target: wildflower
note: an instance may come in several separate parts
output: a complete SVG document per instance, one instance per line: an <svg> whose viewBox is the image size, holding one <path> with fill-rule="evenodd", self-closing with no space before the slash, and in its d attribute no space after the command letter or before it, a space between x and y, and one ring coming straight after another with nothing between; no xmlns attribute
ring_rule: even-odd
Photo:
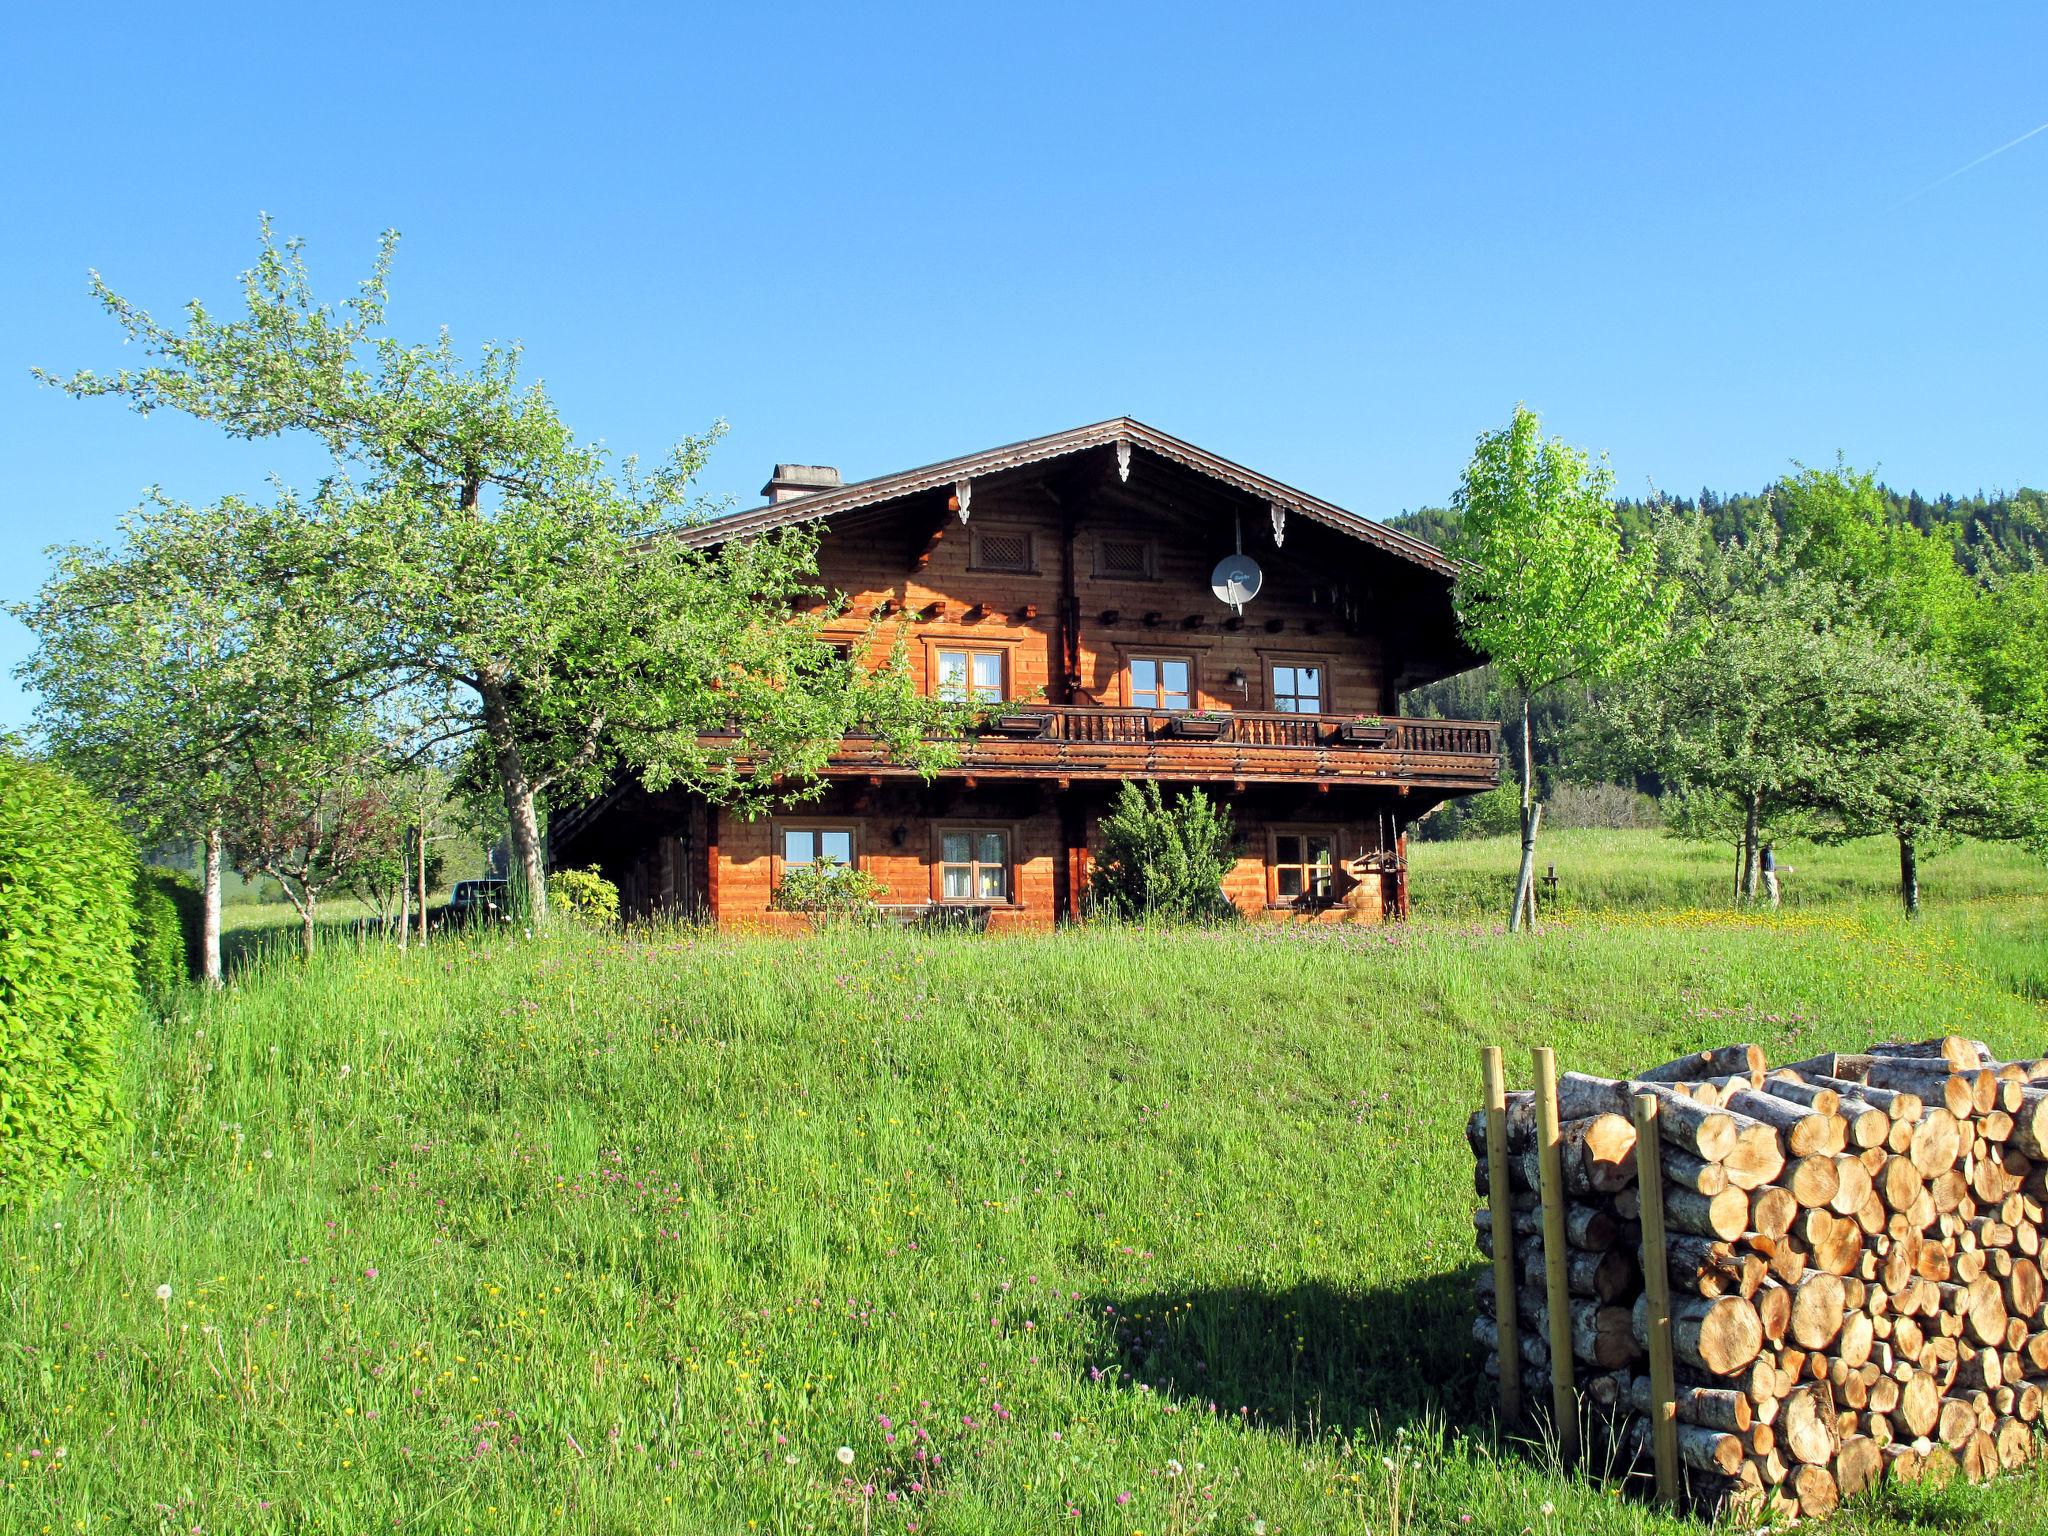
<svg viewBox="0 0 2048 1536"><path fill-rule="evenodd" d="M1129 1504L1132 1496L1127 1492L1120 1491L1116 1496L1115 1502L1120 1506Z"/></svg>
<svg viewBox="0 0 2048 1536"><path fill-rule="evenodd" d="M836 1459L843 1465L851 1466L855 1459L855 1453L850 1446L840 1446L835 1453Z"/></svg>
<svg viewBox="0 0 2048 1536"><path fill-rule="evenodd" d="M1545 1517L1549 1517L1555 1513L1555 1507L1553 1503L1549 1501L1545 1501L1542 1505L1540 1511Z"/></svg>
<svg viewBox="0 0 2048 1536"><path fill-rule="evenodd" d="M1184 1470L1182 1464L1176 1459L1170 1459L1166 1462L1165 1469L1166 1475L1170 1478L1178 1478Z"/></svg>
<svg viewBox="0 0 2048 1536"><path fill-rule="evenodd" d="M794 1453L789 1453L784 1456L785 1464L793 1466L797 1464L799 1457Z"/></svg>
<svg viewBox="0 0 2048 1536"><path fill-rule="evenodd" d="M155 1293L158 1300L166 1303L173 1296L173 1287L166 1282L158 1286Z"/></svg>
<svg viewBox="0 0 2048 1536"><path fill-rule="evenodd" d="M352 1066L348 1064L344 1063L339 1070L339 1077L345 1079L352 1075Z"/></svg>

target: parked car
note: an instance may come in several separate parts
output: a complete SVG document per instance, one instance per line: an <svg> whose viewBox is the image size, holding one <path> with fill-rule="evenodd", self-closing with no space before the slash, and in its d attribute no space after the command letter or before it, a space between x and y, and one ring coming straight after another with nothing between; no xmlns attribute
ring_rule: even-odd
<svg viewBox="0 0 2048 1536"><path fill-rule="evenodd" d="M508 921L510 917L510 882L502 879L468 879L455 883L443 920L449 925L457 926Z"/></svg>

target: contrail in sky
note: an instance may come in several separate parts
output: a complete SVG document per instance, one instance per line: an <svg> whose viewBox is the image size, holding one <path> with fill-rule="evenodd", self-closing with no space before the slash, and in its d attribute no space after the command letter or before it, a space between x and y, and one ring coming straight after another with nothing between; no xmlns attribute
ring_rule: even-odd
<svg viewBox="0 0 2048 1536"><path fill-rule="evenodd" d="M2048 123L2043 123L1930 183L1896 203L1888 211L1894 211L2043 132L2048 130Z"/></svg>

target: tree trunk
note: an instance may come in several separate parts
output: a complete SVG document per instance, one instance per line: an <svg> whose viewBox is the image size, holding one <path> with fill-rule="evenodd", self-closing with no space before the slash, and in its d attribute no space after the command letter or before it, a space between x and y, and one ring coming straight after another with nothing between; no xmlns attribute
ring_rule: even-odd
<svg viewBox="0 0 2048 1536"><path fill-rule="evenodd" d="M1535 847L1539 815L1533 801L1533 765L1530 700L1525 693L1522 710L1521 795L1520 827L1521 835L1521 856L1509 922L1509 931L1520 931L1527 913L1530 926L1534 927L1533 896Z"/></svg>
<svg viewBox="0 0 2048 1536"><path fill-rule="evenodd" d="M523 919L537 929L546 925L544 852L539 831L535 789L528 774L502 690L493 684L482 689L486 730L491 744L507 818L512 865L510 872L513 905Z"/></svg>
<svg viewBox="0 0 2048 1536"><path fill-rule="evenodd" d="M420 944L424 947L428 940L428 881L425 849L427 845L426 826L426 812L422 804L417 832L416 844L418 856L415 874L416 881L418 937Z"/></svg>
<svg viewBox="0 0 2048 1536"><path fill-rule="evenodd" d="M221 944L222 871L223 833L218 826L209 828L205 834L202 881L202 913L201 964L203 981L209 986L218 987L223 983Z"/></svg>
<svg viewBox="0 0 2048 1536"><path fill-rule="evenodd" d="M1908 917L1917 917L1920 908L1917 872L1917 851L1913 838L1902 833L1898 838L1900 861L1900 879L1902 899Z"/></svg>
<svg viewBox="0 0 2048 1536"><path fill-rule="evenodd" d="M1761 802L1761 791L1752 790L1747 797L1743 838L1742 905L1754 904L1757 898L1759 877L1759 849Z"/></svg>
<svg viewBox="0 0 2048 1536"><path fill-rule="evenodd" d="M408 948L412 919L411 913L413 884L412 865L412 829L408 826L401 833L401 864L397 935L400 950Z"/></svg>

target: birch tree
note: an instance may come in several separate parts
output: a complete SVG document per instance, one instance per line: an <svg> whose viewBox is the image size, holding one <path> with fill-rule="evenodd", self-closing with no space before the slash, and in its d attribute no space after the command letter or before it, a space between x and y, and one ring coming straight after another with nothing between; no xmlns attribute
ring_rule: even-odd
<svg viewBox="0 0 2048 1536"><path fill-rule="evenodd" d="M1612 501L1613 477L1605 462L1543 432L1535 414L1519 404L1508 426L1481 435L1453 502L1461 517L1457 553L1464 563L1453 593L1463 634L1519 696L1523 723L1519 770L1521 852L1509 927L1534 921L1534 865L1541 811L1534 790L1531 697L1566 684L1591 684L1639 668L1665 632L1672 603L1649 549L1626 547Z"/></svg>

